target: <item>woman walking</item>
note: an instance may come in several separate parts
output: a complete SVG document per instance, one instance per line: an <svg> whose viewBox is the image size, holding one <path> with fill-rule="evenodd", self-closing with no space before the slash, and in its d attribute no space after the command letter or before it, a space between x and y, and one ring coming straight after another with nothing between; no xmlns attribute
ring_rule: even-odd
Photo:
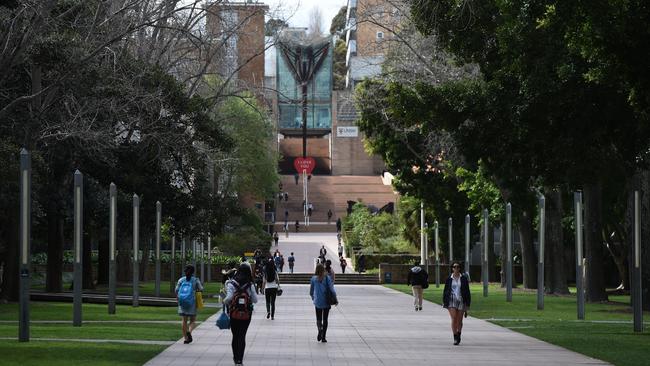
<svg viewBox="0 0 650 366"><path fill-rule="evenodd" d="M231 345L233 352L233 358L235 365L242 365L246 344L246 336L247 330L250 324L253 310L253 304L258 302L257 296L253 288L252 279L251 268L247 263L242 263L238 268L237 272L232 280L227 283L227 294L224 300L230 315L230 327L233 337Z"/></svg>
<svg viewBox="0 0 650 366"><path fill-rule="evenodd" d="M337 306L336 295L333 283L329 276L326 275L324 265L320 263L316 265L315 275L311 278L310 285L310 295L315 307L318 332L317 340L326 344L326 336L328 325L328 316L332 304Z"/></svg>
<svg viewBox="0 0 650 366"><path fill-rule="evenodd" d="M451 276L446 280L443 295L443 307L448 309L451 320L451 326L454 338L454 345L458 345L461 341L461 334L463 323L463 317L467 316L471 302L471 294L469 288L469 284L468 280L461 272L460 263L454 262L452 266L453 271Z"/></svg>
<svg viewBox="0 0 650 366"><path fill-rule="evenodd" d="M203 292L203 287L199 279L193 276L195 270L192 265L187 265L185 269L185 275L179 279L175 288L175 291L178 303L178 313L182 318L182 331L185 339L184 343L188 344L193 341L191 333L196 326L195 323L197 311L196 300L196 292Z"/></svg>
<svg viewBox="0 0 650 366"><path fill-rule="evenodd" d="M266 303L267 315L267 319L272 318L270 319L274 320L275 308L275 303L278 289L279 285L279 277L274 265L270 260L264 268L264 283L263 285Z"/></svg>

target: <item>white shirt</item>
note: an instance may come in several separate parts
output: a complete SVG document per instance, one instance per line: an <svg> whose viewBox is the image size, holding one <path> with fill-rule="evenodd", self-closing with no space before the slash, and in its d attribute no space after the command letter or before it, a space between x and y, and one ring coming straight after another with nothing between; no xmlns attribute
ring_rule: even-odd
<svg viewBox="0 0 650 366"><path fill-rule="evenodd" d="M460 274L456 279L452 273L451 278L452 278L451 289L453 297L459 299L461 298L461 276Z"/></svg>

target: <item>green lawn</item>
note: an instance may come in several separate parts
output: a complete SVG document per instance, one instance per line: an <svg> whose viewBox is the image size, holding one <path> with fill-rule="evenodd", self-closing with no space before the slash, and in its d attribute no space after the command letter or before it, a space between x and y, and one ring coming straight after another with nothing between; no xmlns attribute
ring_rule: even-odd
<svg viewBox="0 0 650 366"><path fill-rule="evenodd" d="M38 323L38 321L53 320L72 321L72 303L32 302L30 308L31 318L34 322L30 325L31 338L86 339L146 340L175 341L182 337L179 323L161 324L143 323L138 321L180 321L176 307L161 307L141 306L136 308L126 305L117 305L116 315L107 315L107 305L97 304L83 304L82 312L84 321L128 321L124 323L85 323L80 327L73 327L71 323L65 324ZM13 340L0 340L0 354L2 354L2 365L85 365L89 364L108 365L141 365L167 347L166 346L150 345L133 345L109 343L54 342L33 340L24 344ZM0 321L15 321L18 317L18 304L0 304ZM17 337L18 325L13 323L0 323L0 337ZM198 320L203 321L216 312L218 308L205 308L198 314Z"/></svg>
<svg viewBox="0 0 650 366"><path fill-rule="evenodd" d="M650 343L650 332L646 331L641 334L634 334L631 323L632 315L629 305L629 296L610 296L610 302L601 304L586 304L585 313L585 321L577 321L576 301L574 296L545 296L545 308L542 312L536 309L536 291L514 290L513 295L513 303L505 302L505 291L496 285L490 285L488 298L482 296L482 285L474 283L471 287L472 297L471 316L488 320L499 325L513 330L586 355L607 361L616 365L647 365ZM425 299L440 304L442 297L442 284L439 289L432 285L424 293ZM410 294L410 287L403 285L385 285L391 288ZM650 313L645 312L644 317L647 323L650 319ZM615 323L604 323L600 321L612 321ZM646 324L647 330L650 324Z"/></svg>
<svg viewBox="0 0 650 366"><path fill-rule="evenodd" d="M46 365L51 366L102 365L130 365L141 365L162 351L167 346L151 345L136 345L109 343L54 342L36 341L21 343L14 341L0 341L0 354L2 358L2 366L39 366Z"/></svg>

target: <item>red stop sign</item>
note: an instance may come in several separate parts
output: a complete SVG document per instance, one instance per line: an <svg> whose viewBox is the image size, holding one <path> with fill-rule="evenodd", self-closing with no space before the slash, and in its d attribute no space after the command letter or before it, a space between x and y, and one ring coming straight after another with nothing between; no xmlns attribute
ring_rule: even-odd
<svg viewBox="0 0 650 366"><path fill-rule="evenodd" d="M296 170L299 174L302 174L303 170L305 170L307 174L311 174L316 165L315 159L311 157L301 158L303 157L299 157L294 159L294 166Z"/></svg>

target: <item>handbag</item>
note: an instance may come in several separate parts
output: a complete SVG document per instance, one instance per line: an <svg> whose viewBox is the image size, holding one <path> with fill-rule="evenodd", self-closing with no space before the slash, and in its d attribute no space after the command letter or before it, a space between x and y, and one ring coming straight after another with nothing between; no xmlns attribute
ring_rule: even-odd
<svg viewBox="0 0 650 366"><path fill-rule="evenodd" d="M229 329L230 327L230 318L226 311L226 307L224 303L223 306L222 312L219 316L216 321L216 326L220 329Z"/></svg>
<svg viewBox="0 0 650 366"><path fill-rule="evenodd" d="M278 297L282 295L283 293L283 291L281 287L278 287L277 291L277 295Z"/></svg>
<svg viewBox="0 0 650 366"><path fill-rule="evenodd" d="M336 294L331 291L329 285L330 278L326 274L325 292L326 298L328 305L338 305L338 300Z"/></svg>
<svg viewBox="0 0 650 366"><path fill-rule="evenodd" d="M195 294L196 302L196 306L197 310L203 309L204 308L204 304L202 294L202 292L198 291Z"/></svg>

